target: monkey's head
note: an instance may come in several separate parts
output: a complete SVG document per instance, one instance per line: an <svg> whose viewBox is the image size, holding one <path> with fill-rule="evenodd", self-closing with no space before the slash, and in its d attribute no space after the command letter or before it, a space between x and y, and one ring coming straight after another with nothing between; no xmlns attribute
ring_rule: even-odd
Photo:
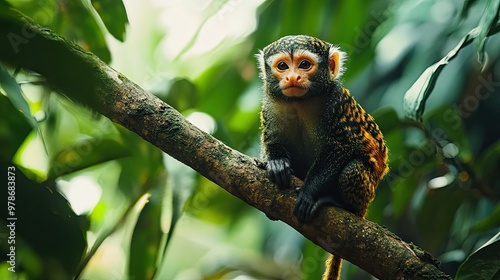
<svg viewBox="0 0 500 280"><path fill-rule="evenodd" d="M342 75L344 69L343 64L347 55L334 45L314 37L303 35L297 35L295 36L285 36L267 46L256 55L259 62L260 76L264 82L264 91L276 98L287 100L287 99L304 98L315 95L327 93Z"/></svg>

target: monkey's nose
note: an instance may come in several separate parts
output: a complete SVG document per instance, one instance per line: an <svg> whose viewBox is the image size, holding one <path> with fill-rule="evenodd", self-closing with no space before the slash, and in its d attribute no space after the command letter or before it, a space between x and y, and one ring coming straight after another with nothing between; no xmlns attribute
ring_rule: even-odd
<svg viewBox="0 0 500 280"><path fill-rule="evenodd" d="M301 76L299 75L288 75L290 76L286 76L286 81L292 83L297 83L301 81Z"/></svg>

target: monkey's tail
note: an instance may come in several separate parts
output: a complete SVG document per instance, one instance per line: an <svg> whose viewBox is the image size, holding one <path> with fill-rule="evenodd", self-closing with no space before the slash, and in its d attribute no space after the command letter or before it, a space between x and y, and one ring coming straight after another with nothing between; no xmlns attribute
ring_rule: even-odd
<svg viewBox="0 0 500 280"><path fill-rule="evenodd" d="M342 258L338 257L339 256L330 255L327 260L326 263L326 268L325 272L323 276L323 280L336 280L340 279L340 274L342 263Z"/></svg>

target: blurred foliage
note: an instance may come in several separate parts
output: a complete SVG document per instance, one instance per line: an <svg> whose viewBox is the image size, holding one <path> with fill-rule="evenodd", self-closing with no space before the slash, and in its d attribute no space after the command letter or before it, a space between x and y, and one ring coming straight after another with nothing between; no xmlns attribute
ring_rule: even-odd
<svg viewBox="0 0 500 280"><path fill-rule="evenodd" d="M64 1L60 0L26 1L0 0L0 7L13 6L51 30L91 51L183 113L192 122L234 148L253 156L259 156L259 127L260 87L253 54L281 36L292 34L309 34L337 44L349 54L344 83L360 103L374 116L382 130L390 150L390 172L377 191L377 197L370 207L368 219L384 225L407 241L413 242L441 260L443 270L459 279L493 279L499 273L500 187L500 132L497 121L500 117L500 43L499 0L475 1L464 0L336 1L245 1L227 0L171 2L162 5L156 1ZM282 223L269 221L263 214L248 206L130 132L53 93L35 73L0 65L0 161L4 173L8 166L16 166L16 276L7 270L6 255L10 249L4 241L7 219L2 215L0 279L63 279L74 275L86 279L232 279L244 274L255 279L317 279L323 272L325 252ZM367 274L346 261L342 274L344 279L370 279Z"/></svg>

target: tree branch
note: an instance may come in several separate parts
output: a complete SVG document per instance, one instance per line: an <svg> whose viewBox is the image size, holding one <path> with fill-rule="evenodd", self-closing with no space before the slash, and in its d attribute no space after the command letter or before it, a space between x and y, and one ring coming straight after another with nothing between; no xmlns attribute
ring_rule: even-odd
<svg viewBox="0 0 500 280"><path fill-rule="evenodd" d="M230 148L211 136L201 131L187 121L180 113L153 95L147 92L107 65L94 55L63 39L13 9L0 10L0 60L11 65L33 70L44 76L50 85L71 99L89 106L110 119L136 133L165 152L194 169L232 194L265 213L288 224L309 239L327 251L346 259L381 279L452 279L439 270L437 261L428 254L415 246L404 242L398 237L381 226L334 207L325 207L311 224L300 225L292 214L296 196L295 191L279 191L269 180L261 162ZM293 186L300 186L302 182L294 177Z"/></svg>

